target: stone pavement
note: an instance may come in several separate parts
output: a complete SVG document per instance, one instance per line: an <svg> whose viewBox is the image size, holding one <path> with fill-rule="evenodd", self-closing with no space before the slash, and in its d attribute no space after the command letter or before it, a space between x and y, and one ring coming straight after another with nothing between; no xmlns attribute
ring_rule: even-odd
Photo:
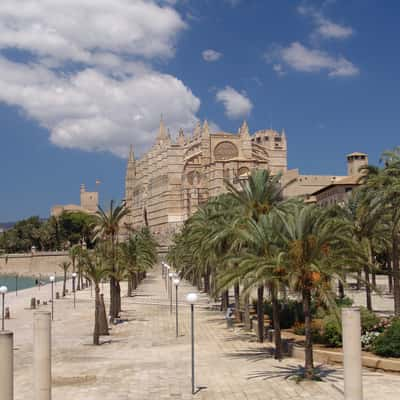
<svg viewBox="0 0 400 400"><path fill-rule="evenodd" d="M53 400L92 400L125 399L150 400L173 399L252 399L256 400L307 399L319 400L332 399L344 399L341 391L343 387L342 372L339 367L327 366L322 369L323 382L303 382L297 385L291 378L303 361L291 359L278 362L270 358L268 346L258 344L253 335L245 332L239 328L227 329L222 312L210 310L208 299L202 293L195 309L196 361L196 385L203 388L193 397L191 393L190 362L190 310L184 300L185 294L194 289L184 281L179 288L180 337L175 338L175 314L170 315L169 304L160 270L157 268L149 274L132 298L124 297L122 317L128 321L113 327L110 337L102 337L103 345L95 347L91 345L93 321L93 300L88 289L77 293L78 301L76 310L73 309L72 296L55 302L55 320L53 324ZM7 327L15 332L15 399L33 400L32 383L32 311L24 308L28 306L30 296L40 294L36 288L20 292L18 298L9 295L7 300L15 318L7 322ZM364 370L364 384L365 400L394 400L400 398L400 376ZM49 286L42 287L39 298L43 300L49 298ZM108 288L104 285L106 295Z"/></svg>

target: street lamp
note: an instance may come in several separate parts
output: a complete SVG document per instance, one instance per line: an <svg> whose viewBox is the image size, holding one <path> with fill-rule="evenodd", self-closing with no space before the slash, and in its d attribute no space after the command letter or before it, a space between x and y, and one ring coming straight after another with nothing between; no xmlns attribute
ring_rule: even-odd
<svg viewBox="0 0 400 400"><path fill-rule="evenodd" d="M169 272L168 276L169 278L169 289L170 305L170 316L172 313L172 279L174 275L172 272Z"/></svg>
<svg viewBox="0 0 400 400"><path fill-rule="evenodd" d="M195 373L194 352L194 304L197 300L198 297L196 293L191 293L187 294L186 299L190 304L191 308L191 351L192 383L192 394L195 394Z"/></svg>
<svg viewBox="0 0 400 400"><path fill-rule="evenodd" d="M165 266L166 269L165 274L165 286L167 293L168 291L168 272L170 268L166 263Z"/></svg>
<svg viewBox="0 0 400 400"><path fill-rule="evenodd" d="M176 337L178 337L178 286L180 282L180 279L177 277L176 276L173 280L174 286L175 284L176 292L175 298L176 300Z"/></svg>
<svg viewBox="0 0 400 400"><path fill-rule="evenodd" d="M74 271L72 274L72 288L74 300L74 308L76 308L76 295L75 282L77 275L76 271L75 273Z"/></svg>
<svg viewBox="0 0 400 400"><path fill-rule="evenodd" d="M49 279L51 283L51 304L52 302L51 309L51 316L52 322L54 319L54 286L55 276L50 276Z"/></svg>
<svg viewBox="0 0 400 400"><path fill-rule="evenodd" d="M5 295L8 291L8 288L5 286L1 286L0 289L0 293L2 296L2 331L4 331L4 315L5 299Z"/></svg>

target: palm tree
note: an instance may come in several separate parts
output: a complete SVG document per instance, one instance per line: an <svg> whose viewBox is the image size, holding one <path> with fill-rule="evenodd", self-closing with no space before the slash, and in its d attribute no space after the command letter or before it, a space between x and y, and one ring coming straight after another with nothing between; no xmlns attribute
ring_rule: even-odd
<svg viewBox="0 0 400 400"><path fill-rule="evenodd" d="M237 228L236 235L247 245L236 256L232 256L232 260L237 264L237 268L232 270L221 277L222 284L229 284L240 276L243 287L243 294L246 295L254 288L262 285L268 287L270 293L273 312L272 318L274 331L275 353L275 359L281 359L281 337L278 296L279 290L287 284L286 274L282 262L282 255L279 248L276 244L275 219L273 213L261 216L258 222L250 219L244 224Z"/></svg>
<svg viewBox="0 0 400 400"><path fill-rule="evenodd" d="M229 182L225 182L231 196L236 199L243 208L244 216L253 220L257 223L261 216L269 214L272 211L278 212L281 208L283 198L282 193L284 188L281 184L281 174L273 175L267 170L253 170L247 181L239 181L239 188ZM257 303L258 333L259 341L263 343L264 335L264 283L261 282L257 289Z"/></svg>
<svg viewBox="0 0 400 400"><path fill-rule="evenodd" d="M105 333L108 329L107 318L100 318L103 316L105 317L105 310L101 310L104 304L101 300L100 293L100 283L104 277L108 276L111 271L99 253L95 253L95 254L85 257L84 264L84 273L87 278L91 280L94 285L95 291L95 316L94 320L93 343L95 345L100 345L100 335Z"/></svg>
<svg viewBox="0 0 400 400"><path fill-rule="evenodd" d="M115 279L117 270L116 246L118 242L118 235L120 227L124 217L129 213L129 211L124 202L114 208L114 201L111 199L109 211L104 211L99 205L99 209L96 215L96 238L110 241L110 252L109 256L110 260L112 273L110 276L110 316L113 321L118 317L120 310L120 288L119 281Z"/></svg>
<svg viewBox="0 0 400 400"><path fill-rule="evenodd" d="M63 284L62 297L65 297L66 291L67 271L68 273L69 268L71 265L71 263L67 261L64 261L59 264L60 267L63 271Z"/></svg>
<svg viewBox="0 0 400 400"><path fill-rule="evenodd" d="M298 204L284 216L278 214L281 224L277 229L278 239L282 254L282 264L285 268L289 285L291 289L302 297L305 320L305 379L313 379L313 350L311 329L312 325L311 304L312 296L316 294L329 305L335 309L334 294L332 290L331 280L335 278L342 281L343 275L341 268L343 257L350 235L350 231L347 224L338 219L327 219L325 213L317 207Z"/></svg>
<svg viewBox="0 0 400 400"><path fill-rule="evenodd" d="M371 191L376 197L380 199L380 205L384 208L388 218L389 223L389 227L388 231L390 236L391 244L391 253L393 280L394 307L396 315L400 316L400 222L400 146L391 151L387 151L382 154L382 160L384 163L384 168L381 169L373 166L368 166L365 170L366 174L363 180L367 189Z"/></svg>

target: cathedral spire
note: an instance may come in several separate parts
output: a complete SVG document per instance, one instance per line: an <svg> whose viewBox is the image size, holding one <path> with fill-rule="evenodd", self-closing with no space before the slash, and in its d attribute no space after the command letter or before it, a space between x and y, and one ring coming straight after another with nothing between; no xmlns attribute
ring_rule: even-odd
<svg viewBox="0 0 400 400"><path fill-rule="evenodd" d="M135 158L134 153L133 146L131 143L130 148L129 156L128 161L129 162L135 162Z"/></svg>
<svg viewBox="0 0 400 400"><path fill-rule="evenodd" d="M162 113L161 115L160 122L159 131L157 139L160 141L161 140L166 140L167 138L167 133L164 122Z"/></svg>
<svg viewBox="0 0 400 400"><path fill-rule="evenodd" d="M242 137L246 137L246 138L250 136L249 132L249 128L247 123L245 119L239 131L240 136Z"/></svg>
<svg viewBox="0 0 400 400"><path fill-rule="evenodd" d="M201 126L200 121L197 121L197 123L193 133L193 138L196 139L200 137L201 135Z"/></svg>
<svg viewBox="0 0 400 400"><path fill-rule="evenodd" d="M209 137L210 135L209 126L207 120L205 120L202 128L202 137Z"/></svg>
<svg viewBox="0 0 400 400"><path fill-rule="evenodd" d="M184 146L185 144L186 139L185 138L184 132L182 128L180 128L178 135L178 143L180 146Z"/></svg>

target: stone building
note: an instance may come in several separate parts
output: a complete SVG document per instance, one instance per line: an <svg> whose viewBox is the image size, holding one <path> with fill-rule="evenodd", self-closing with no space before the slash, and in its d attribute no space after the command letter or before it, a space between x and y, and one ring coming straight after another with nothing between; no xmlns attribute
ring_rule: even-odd
<svg viewBox="0 0 400 400"><path fill-rule="evenodd" d="M315 194L333 187L340 191L342 186L334 184L338 182L349 183L354 182L360 166L368 163L368 156L363 153L352 153L347 156L347 167L350 177L333 175L302 175L298 169L287 170L287 145L285 131L280 132L270 129L258 131L251 135L247 123L243 123L237 134L224 132L211 133L206 121L202 126L198 123L193 133L187 136L181 129L175 141L172 138L161 119L158 135L151 149L136 161L132 147L129 155L126 173L125 188L125 199L130 212L124 222L124 226L136 228L147 224L161 243L167 243L173 232L207 200L226 191L224 180L234 183L246 178L252 169L268 169L273 174L282 173L281 183L284 187L283 194L285 198L299 196L304 198L309 202L316 202ZM349 182L342 180L348 178Z"/></svg>
<svg viewBox="0 0 400 400"><path fill-rule="evenodd" d="M80 189L80 204L78 205L74 204L60 205L53 206L50 212L51 216L59 217L63 212L83 212L89 214L94 214L97 212L99 203L99 193L94 191L90 192L86 191L86 188L84 184L81 184Z"/></svg>
<svg viewBox="0 0 400 400"><path fill-rule="evenodd" d="M287 172L287 149L285 132L279 133L272 129L257 131L251 136L247 123L243 123L237 134L224 132L211 133L207 121L202 125L198 123L192 135L188 136L180 129L176 141L172 139L161 119L158 135L152 148L138 160L135 159L132 147L129 155L126 175L125 196L126 204L130 209L130 213L125 222L126 226L138 227L147 223L152 231L161 238L168 236L190 216L195 212L199 205L206 202L210 198L225 192L224 179L235 183L239 179L245 179L251 170L256 168L269 169L272 173Z"/></svg>
<svg viewBox="0 0 400 400"><path fill-rule="evenodd" d="M347 157L348 176L341 179L335 180L325 187L319 189L310 195L315 199L316 203L323 206L327 206L335 204L341 205L345 203L354 189L360 185L360 179L362 175L359 168L368 165L368 155L364 153L350 153Z"/></svg>

